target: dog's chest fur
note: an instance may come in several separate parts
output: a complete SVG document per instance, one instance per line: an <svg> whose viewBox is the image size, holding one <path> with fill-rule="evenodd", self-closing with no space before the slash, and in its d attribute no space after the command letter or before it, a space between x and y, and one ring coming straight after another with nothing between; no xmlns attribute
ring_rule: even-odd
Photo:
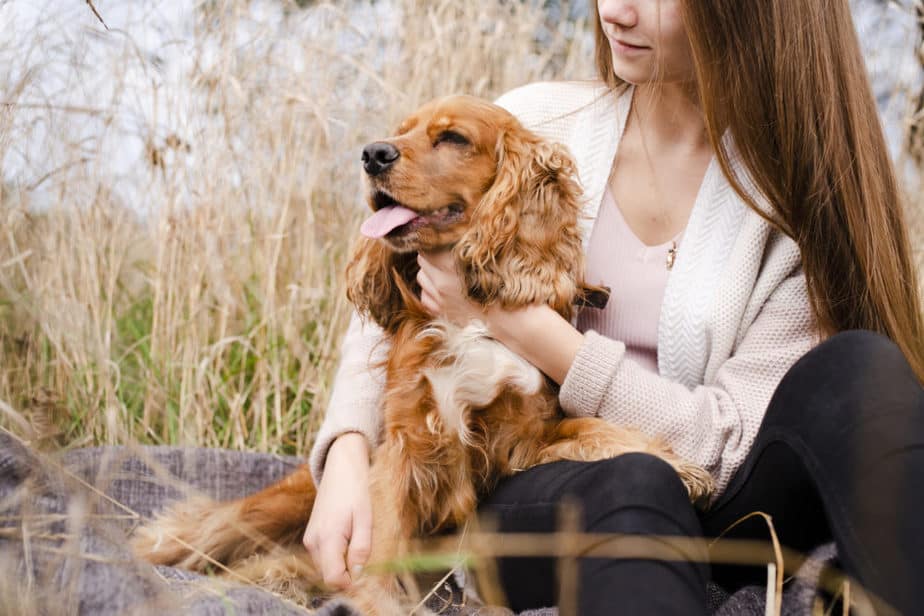
<svg viewBox="0 0 924 616"><path fill-rule="evenodd" d="M502 391L509 388L527 396L538 393L544 384L544 377L538 369L500 343L490 337L484 325L477 320L462 328L444 320L438 320L422 332L420 336L433 337L440 341L439 350L434 358L434 365L426 370L424 375L431 385L433 397L444 429L458 433L462 441L466 443L468 434L466 417L470 409L485 407L498 398Z"/></svg>

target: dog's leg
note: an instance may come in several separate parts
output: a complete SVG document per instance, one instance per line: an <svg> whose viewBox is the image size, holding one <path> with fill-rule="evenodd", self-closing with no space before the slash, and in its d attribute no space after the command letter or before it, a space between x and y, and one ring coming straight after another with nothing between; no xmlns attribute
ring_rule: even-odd
<svg viewBox="0 0 924 616"><path fill-rule="evenodd" d="M599 418L566 418L555 425L549 437L549 445L539 450L535 464L561 460L596 461L634 452L647 453L662 458L676 470L688 491L691 501L698 502L708 498L714 489L714 482L710 474L700 467L683 460L660 441L652 438L637 430L615 426Z"/></svg>
<svg viewBox="0 0 924 616"><path fill-rule="evenodd" d="M300 605L308 606L331 596L330 591L324 587L321 575L304 547L300 544L279 547L266 554L257 554L234 564L227 578L254 584L295 602Z"/></svg>
<svg viewBox="0 0 924 616"><path fill-rule="evenodd" d="M201 571L214 561L224 564L231 564L277 545L284 545L297 542L307 524L316 491L307 466L303 466L285 478L258 493L235 501L219 502L199 497L176 504L150 522L137 529L131 541L135 553L153 564L163 564Z"/></svg>

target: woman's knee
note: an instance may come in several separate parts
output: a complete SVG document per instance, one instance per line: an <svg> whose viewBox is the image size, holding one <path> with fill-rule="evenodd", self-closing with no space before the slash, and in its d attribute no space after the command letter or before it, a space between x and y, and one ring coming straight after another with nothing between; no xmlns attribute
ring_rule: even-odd
<svg viewBox="0 0 924 616"><path fill-rule="evenodd" d="M699 534L699 522L684 486L676 472L668 463L653 455L641 453L632 453L588 464L585 470L568 491L584 509L584 518L587 529L600 532L657 532L667 534Z"/></svg>
<svg viewBox="0 0 924 616"><path fill-rule="evenodd" d="M824 467L844 466L845 457L856 456L858 451L886 451L924 440L924 391L898 347L886 337L867 331L849 331L835 335L808 353L784 377L770 402L761 432L761 438L783 440Z"/></svg>
<svg viewBox="0 0 924 616"><path fill-rule="evenodd" d="M875 418L866 415L881 413L882 408L919 410L924 402L924 392L900 349L888 338L870 331L853 330L836 334L810 351L787 372L777 389L768 407L767 422L797 425L799 432L807 436L819 430L824 433Z"/></svg>
<svg viewBox="0 0 924 616"><path fill-rule="evenodd" d="M829 375L828 381L835 387L859 389L892 385L905 388L913 386L919 388L920 384L909 363L899 347L886 336L866 330L849 330L835 334L807 353L792 369L798 371L806 371L811 375Z"/></svg>
<svg viewBox="0 0 924 616"><path fill-rule="evenodd" d="M852 330L839 333L822 342L799 360L784 377L779 388L807 386L815 390L821 390L825 388L854 389L906 381L916 381L912 370L898 346L885 336L865 330Z"/></svg>

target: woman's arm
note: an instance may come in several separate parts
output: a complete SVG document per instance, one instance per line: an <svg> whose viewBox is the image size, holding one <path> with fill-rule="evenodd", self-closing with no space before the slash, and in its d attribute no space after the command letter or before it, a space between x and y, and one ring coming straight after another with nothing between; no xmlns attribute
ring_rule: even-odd
<svg viewBox="0 0 924 616"><path fill-rule="evenodd" d="M545 305L535 305L513 310L506 310L496 305L484 308L468 299L463 293L460 280L455 272L451 252L447 250L419 256L420 272L417 277L422 289L421 300L426 309L456 323L466 323L477 318L484 323L492 337L496 339L528 361L558 383L562 383L584 339L582 334L552 309Z"/></svg>
<svg viewBox="0 0 924 616"><path fill-rule="evenodd" d="M323 422L309 456L309 466L316 484L320 484L329 449L338 436L348 433L358 433L365 436L370 452L379 441L381 426L380 410L384 388L384 368L380 367L390 346L384 339L382 330L372 322L365 322L354 313L342 343L342 357L334 380L332 393Z"/></svg>
<svg viewBox="0 0 924 616"><path fill-rule="evenodd" d="M572 416L597 416L621 425L632 426L665 439L678 454L710 471L716 480L719 494L723 491L751 448L773 392L789 368L818 342L808 300L804 276L799 269L777 286L741 338L731 356L724 361L706 383L690 388L648 371L624 356L625 344L589 331L560 389L560 402L566 413Z"/></svg>
<svg viewBox="0 0 924 616"><path fill-rule="evenodd" d="M721 493L751 447L773 391L787 370L817 342L804 276L796 266L773 290L737 344L732 356L726 359L709 382L691 389L651 372L625 357L625 344L590 331L584 336L547 307L537 306L508 312L496 307L485 310L465 298L448 256L431 254L420 258L423 306L456 322L480 318L494 336L561 384L560 401L565 412L572 416L598 416L619 425L631 426L665 439L678 454L712 472Z"/></svg>
<svg viewBox="0 0 924 616"><path fill-rule="evenodd" d="M545 305L536 305L514 310L504 310L496 306L486 311L485 322L490 335L531 363L557 383L562 384L585 340L584 335L551 308Z"/></svg>
<svg viewBox="0 0 924 616"><path fill-rule="evenodd" d="M373 324L363 323L355 313L342 343L342 357L334 382L332 395L324 420L309 457L309 465L318 490L303 541L327 585L337 588L348 587L367 559L371 548L372 510L368 480L371 451L379 439L381 402L384 385L384 371L380 366L388 347L379 328Z"/></svg>

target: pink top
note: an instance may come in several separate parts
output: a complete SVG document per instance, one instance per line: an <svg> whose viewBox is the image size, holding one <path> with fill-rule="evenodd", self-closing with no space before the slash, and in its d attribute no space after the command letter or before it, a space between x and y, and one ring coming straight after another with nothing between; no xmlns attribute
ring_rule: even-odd
<svg viewBox="0 0 924 616"><path fill-rule="evenodd" d="M609 338L623 341L626 347L626 357L633 360L646 369L658 374L657 350L659 318L669 271L667 264L670 250L680 239L680 235L670 241L654 246L645 245L630 228L607 187L590 238L587 250L586 279L588 283L608 286L612 292L605 309L585 308L579 314L576 325L580 331L593 330Z"/></svg>

